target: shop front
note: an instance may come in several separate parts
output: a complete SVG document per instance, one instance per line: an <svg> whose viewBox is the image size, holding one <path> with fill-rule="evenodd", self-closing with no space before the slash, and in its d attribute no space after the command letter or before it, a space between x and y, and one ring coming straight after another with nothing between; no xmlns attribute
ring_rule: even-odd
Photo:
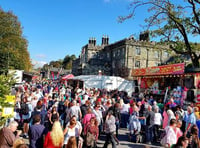
<svg viewBox="0 0 200 148"><path fill-rule="evenodd" d="M186 95L184 95L184 91L187 91L183 89L185 85L185 81L184 78L188 76L185 75L185 65L184 63L180 63L178 64L174 64L161 66L144 68L140 69L136 69L132 70L132 77L138 81L138 85L140 86L140 92L144 92L146 94L152 95L155 97L164 99L167 97L167 93L168 95L172 95L181 100L183 100L179 98L186 98Z"/></svg>

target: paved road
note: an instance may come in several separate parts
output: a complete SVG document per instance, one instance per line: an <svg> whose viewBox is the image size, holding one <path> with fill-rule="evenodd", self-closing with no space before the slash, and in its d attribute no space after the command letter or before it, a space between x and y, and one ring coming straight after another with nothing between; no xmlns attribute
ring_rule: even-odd
<svg viewBox="0 0 200 148"><path fill-rule="evenodd" d="M137 143L129 142L128 137L128 130L126 129L119 129L119 138L118 138L120 142L120 145L117 145L117 148L161 148L161 146L143 144L141 143ZM101 135L97 143L98 148L102 148L105 142L105 135ZM29 144L29 143L28 139L24 139L27 144ZM109 144L108 148L112 148L112 146L113 145Z"/></svg>
<svg viewBox="0 0 200 148"><path fill-rule="evenodd" d="M119 137L120 145L117 145L117 148L158 148L162 147L158 145L159 146L154 145L150 145L138 143L129 142L128 137L128 130L126 129L120 129L119 132ZM105 135L102 135L99 139L97 144L99 148L102 148L105 141ZM112 147L111 143L108 148L112 148Z"/></svg>

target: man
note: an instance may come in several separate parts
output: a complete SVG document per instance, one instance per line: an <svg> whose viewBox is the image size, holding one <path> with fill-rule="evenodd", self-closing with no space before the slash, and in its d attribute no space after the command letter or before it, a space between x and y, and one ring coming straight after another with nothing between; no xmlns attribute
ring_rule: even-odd
<svg viewBox="0 0 200 148"><path fill-rule="evenodd" d="M17 131L16 137L14 133L15 132L18 126L18 123L15 121L11 121L8 126L9 127L3 127L0 131L0 147L3 148L9 148L13 146L14 142L18 137L19 139L19 135L23 132L21 131Z"/></svg>
<svg viewBox="0 0 200 148"><path fill-rule="evenodd" d="M72 105L74 106L70 107L69 111L69 115L70 119L73 115L75 115L77 120L80 121L82 117L82 114L79 106L77 106L77 104L76 100L73 100Z"/></svg>
<svg viewBox="0 0 200 148"><path fill-rule="evenodd" d="M187 111L188 113L186 117L186 130L184 134L186 136L190 134L190 130L192 126L192 125L196 124L196 118L193 112L193 108L190 106L188 106Z"/></svg>
<svg viewBox="0 0 200 148"><path fill-rule="evenodd" d="M33 119L33 124L30 128L28 134L29 134L30 148L40 148L43 144L43 137L45 134L45 128L44 126L40 124L41 118L39 114L38 114L34 116Z"/></svg>
<svg viewBox="0 0 200 148"><path fill-rule="evenodd" d="M104 147L102 148L107 148L107 147L109 143L110 140L112 144L112 148L116 148L115 137L114 132L116 131L115 118L113 115L113 111L111 109L109 112L108 110L108 115L106 117L105 124L106 140L104 144Z"/></svg>
<svg viewBox="0 0 200 148"><path fill-rule="evenodd" d="M144 119L146 119L146 128L145 126L146 130L145 128L146 136L146 143L151 144L151 141L153 141L153 132L154 118L155 115L153 111L152 112L152 107L150 104L148 107L148 110L145 114L145 115Z"/></svg>
<svg viewBox="0 0 200 148"><path fill-rule="evenodd" d="M88 108L90 108L90 101L88 100L84 102L86 103L82 105L81 105L80 109L81 109L82 116L84 117L87 113Z"/></svg>

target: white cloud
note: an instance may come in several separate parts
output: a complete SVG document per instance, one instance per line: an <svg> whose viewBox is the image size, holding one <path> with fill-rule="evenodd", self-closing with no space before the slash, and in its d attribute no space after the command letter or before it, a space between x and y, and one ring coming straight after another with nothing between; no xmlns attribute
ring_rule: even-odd
<svg viewBox="0 0 200 148"><path fill-rule="evenodd" d="M39 68L43 66L45 64L46 64L48 63L44 61L40 61L32 60L33 67L35 68Z"/></svg>
<svg viewBox="0 0 200 148"><path fill-rule="evenodd" d="M39 58L46 58L46 55L44 54L37 54L36 57Z"/></svg>

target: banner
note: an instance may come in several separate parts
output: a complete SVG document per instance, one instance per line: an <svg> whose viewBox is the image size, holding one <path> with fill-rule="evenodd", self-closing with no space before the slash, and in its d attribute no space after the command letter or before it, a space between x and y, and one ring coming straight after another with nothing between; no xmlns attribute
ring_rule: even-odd
<svg viewBox="0 0 200 148"><path fill-rule="evenodd" d="M132 74L130 75L135 76L148 76L163 75L167 75L171 74L169 75L178 74L182 74L184 73L184 69L185 65L184 63L180 63L178 64L165 65L163 66L151 67L139 69L134 69L132 70Z"/></svg>
<svg viewBox="0 0 200 148"><path fill-rule="evenodd" d="M14 116L14 107L4 107L2 111L2 117L10 116Z"/></svg>

